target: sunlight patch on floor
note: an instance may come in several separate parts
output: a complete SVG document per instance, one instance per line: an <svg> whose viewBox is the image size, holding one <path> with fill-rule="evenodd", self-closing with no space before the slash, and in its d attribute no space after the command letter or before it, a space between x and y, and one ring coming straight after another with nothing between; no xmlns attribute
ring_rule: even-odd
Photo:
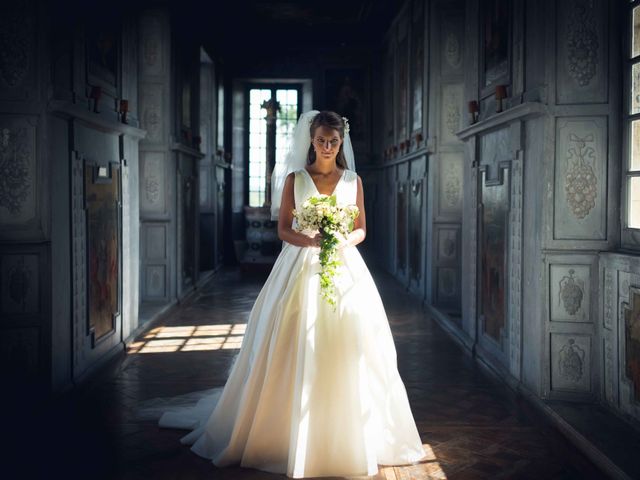
<svg viewBox="0 0 640 480"><path fill-rule="evenodd" d="M447 480L448 477L438 461L432 447L428 444L422 444L426 455L423 459L409 466L400 465L396 466L380 466L379 473L381 477L387 480L399 480L407 478L422 478L432 480Z"/></svg>
<svg viewBox="0 0 640 480"><path fill-rule="evenodd" d="M189 351L240 349L246 328L246 323L231 324L204 325L192 326L165 326L153 328L145 334L142 340L131 343L126 352L130 354L143 353L159 353Z"/></svg>

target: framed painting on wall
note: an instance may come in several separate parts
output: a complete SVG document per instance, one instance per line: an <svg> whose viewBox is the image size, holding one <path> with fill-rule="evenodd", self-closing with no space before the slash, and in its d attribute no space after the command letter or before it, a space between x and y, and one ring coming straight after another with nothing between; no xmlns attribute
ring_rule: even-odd
<svg viewBox="0 0 640 480"><path fill-rule="evenodd" d="M411 55L411 63L412 67L411 78L411 100L412 112L411 129L412 133L418 133L422 131L423 125L423 100L424 94L423 90L424 76L424 25L422 8L416 8L414 15L414 22L412 26ZM418 2L419 6L422 3Z"/></svg>
<svg viewBox="0 0 640 480"><path fill-rule="evenodd" d="M107 93L117 98L118 80L119 46L120 42L120 20L113 18L108 22L104 20L99 22L91 23L87 24L85 35L86 67L87 77L87 84L93 86L99 86Z"/></svg>
<svg viewBox="0 0 640 480"><path fill-rule="evenodd" d="M408 66L408 36L406 35L399 41L398 48L398 82L397 93L398 97L397 102L397 140L400 142L406 141L408 134L408 80L409 69Z"/></svg>
<svg viewBox="0 0 640 480"><path fill-rule="evenodd" d="M481 61L481 80L480 85L482 98L495 93L495 85L510 85L510 63L511 9L509 0L482 0L480 9Z"/></svg>
<svg viewBox="0 0 640 480"><path fill-rule="evenodd" d="M507 313L507 289L508 281L507 276L509 235L509 199L510 185L509 166L500 164L498 179L487 180L487 166L480 167L480 237L479 247L480 251L480 305L483 333L493 338L496 343L500 344L505 334Z"/></svg>
<svg viewBox="0 0 640 480"><path fill-rule="evenodd" d="M394 86L395 88L394 75L395 70L394 65L394 57L392 48L390 47L385 60L384 79L384 114L385 140L386 146L390 145L394 143Z"/></svg>
<svg viewBox="0 0 640 480"><path fill-rule="evenodd" d="M118 164L98 165L86 163L85 168L85 183L87 266L87 326L94 344L116 329L116 317L120 313L121 283L120 253L121 249L120 170Z"/></svg>
<svg viewBox="0 0 640 480"><path fill-rule="evenodd" d="M344 67L330 68L325 71L325 90L326 108L334 111L349 119L351 139L355 147L366 148L369 136L368 108L368 78L366 66L359 67Z"/></svg>

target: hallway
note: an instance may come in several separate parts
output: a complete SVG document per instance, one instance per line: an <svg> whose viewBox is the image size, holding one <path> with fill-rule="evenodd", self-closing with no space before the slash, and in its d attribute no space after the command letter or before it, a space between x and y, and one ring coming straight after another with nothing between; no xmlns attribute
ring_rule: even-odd
<svg viewBox="0 0 640 480"><path fill-rule="evenodd" d="M286 477L253 470L233 467L218 469L178 442L186 432L158 428L154 419L140 420L135 411L140 402L224 385L227 371L238 346L238 337L265 277L243 275L238 269L228 268L217 274L197 293L136 339L124 361L111 373L98 380L78 396L77 405L65 404L64 410L49 416L49 421L58 423L47 430L53 433L65 431L79 449L70 450L64 441L46 441L51 447L48 454L53 463L45 459L33 466L49 473L56 462L68 478L78 478L69 469L72 464L78 473L91 471L91 463L113 467L103 470L105 478L130 479L212 479L273 479ZM493 380L422 311L420 305L388 274L371 269L386 306L396 345L400 372L408 391L413 413L423 441L432 457L429 461L414 466L382 468L376 478L399 479L481 479L492 478L569 479L602 478L592 466L538 419L503 385Z"/></svg>

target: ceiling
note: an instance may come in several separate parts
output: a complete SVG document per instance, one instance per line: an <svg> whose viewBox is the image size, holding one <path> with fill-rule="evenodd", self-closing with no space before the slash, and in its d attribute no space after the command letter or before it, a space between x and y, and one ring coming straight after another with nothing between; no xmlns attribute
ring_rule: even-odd
<svg viewBox="0 0 640 480"><path fill-rule="evenodd" d="M294 49L314 47L325 47L330 48L348 45L374 43L379 44L391 21L402 4L404 0L349 0L326 2L306 0L229 0L205 3L192 0L175 0L171 3L181 29L198 36L199 41L225 56L230 54L247 53L275 48L285 48Z"/></svg>

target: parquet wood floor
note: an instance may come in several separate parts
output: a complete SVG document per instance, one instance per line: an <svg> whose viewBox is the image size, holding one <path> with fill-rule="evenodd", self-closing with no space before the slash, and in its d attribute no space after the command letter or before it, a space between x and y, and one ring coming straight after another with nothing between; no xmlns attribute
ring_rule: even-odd
<svg viewBox="0 0 640 480"><path fill-rule="evenodd" d="M223 385L249 312L266 276L249 276L232 267L219 273L189 302L182 305L136 341L115 373L87 388L72 401L60 406L48 420L46 427L52 429L37 446L49 452L42 460L49 465L33 471L62 471L63 478L160 479L210 479L273 480L287 477L239 467L218 468L193 453L178 440L187 432L158 428L155 421L136 418L135 409L139 402ZM599 472L506 387L491 378L424 313L418 301L413 299L390 275L371 269L387 310L397 349L399 370L408 392L413 413L423 442L430 455L428 460L416 465L381 467L377 476L368 478L394 480L427 479L469 480L474 479L571 479L604 478ZM31 436L25 435L24 441L34 441Z"/></svg>

